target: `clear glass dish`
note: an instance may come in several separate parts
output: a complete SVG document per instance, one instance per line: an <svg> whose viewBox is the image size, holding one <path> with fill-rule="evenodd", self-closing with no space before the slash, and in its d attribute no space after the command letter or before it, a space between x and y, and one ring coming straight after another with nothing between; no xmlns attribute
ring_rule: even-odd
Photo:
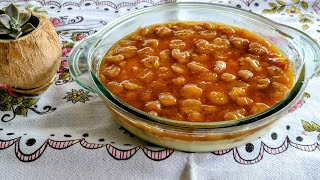
<svg viewBox="0 0 320 180"><path fill-rule="evenodd" d="M68 61L70 72L73 78L82 86L100 96L110 111L123 126L134 134L146 140L159 145L186 151L209 151L234 147L255 139L267 132L280 117L287 113L289 108L293 106L301 97L306 87L308 81L319 68L320 62L320 49L314 40L302 32L287 26L276 23L259 15L240 9L228 6L203 3L177 3L155 6L135 11L115 20L101 30L97 33L83 40L75 46L70 54ZM292 61L294 68L294 86L290 93L281 101L264 112L236 120L216 122L187 122L167 119L151 115L128 105L123 102L116 97L103 86L99 80L99 74L100 64L106 52L120 39L126 35L135 31L138 27L177 21L212 21L232 25L241 28L249 30L264 37L277 46Z"/></svg>

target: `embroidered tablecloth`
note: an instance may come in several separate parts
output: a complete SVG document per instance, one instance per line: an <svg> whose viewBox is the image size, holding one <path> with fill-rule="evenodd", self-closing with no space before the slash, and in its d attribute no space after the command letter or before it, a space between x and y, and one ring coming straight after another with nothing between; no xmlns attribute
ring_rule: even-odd
<svg viewBox="0 0 320 180"><path fill-rule="evenodd" d="M290 113L281 119L280 123L264 136L243 146L231 149L206 153L187 153L165 148L157 147L136 137L118 124L104 107L101 100L95 95L84 89L71 79L66 61L70 51L76 42L94 33L114 19L132 11L150 6L166 3L171 3L176 0L83 0L79 1L73 0L12 0L20 8L48 14L61 39L62 51L62 61L57 78L52 86L41 95L33 97L22 96L15 93L4 85L0 85L0 179L134 179L266 179L319 179L320 161L320 109L320 77L314 77L310 82L303 96L295 106L290 109ZM204 2L223 4L234 6L258 13L277 22L283 23L303 31L318 41L320 40L320 0L231 0L227 1L215 0ZM0 0L0 9L9 4L11 0Z"/></svg>

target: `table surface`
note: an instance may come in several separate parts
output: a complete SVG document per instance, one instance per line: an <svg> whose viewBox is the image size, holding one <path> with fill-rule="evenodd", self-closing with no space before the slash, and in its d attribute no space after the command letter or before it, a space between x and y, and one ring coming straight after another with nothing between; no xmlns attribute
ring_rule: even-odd
<svg viewBox="0 0 320 180"><path fill-rule="evenodd" d="M111 21L131 11L159 4L175 2L174 0L112 0L108 1L98 0L40 0L36 1L22 0L15 0L14 3L20 5L19 9L27 9L48 14L61 39L62 51L62 61L56 81L48 90L39 96L31 97L18 96L4 85L0 85L0 96L5 96L22 99L19 104L0 104L0 172L0 179L152 179L247 179L251 178L274 179L317 179L320 168L320 113L319 109L320 101L320 77L314 77L310 82L303 97L275 127L263 137L239 147L227 150L204 153L188 153L155 146L138 138L116 123L99 98L81 87L71 79L66 61L70 51L76 42L96 32ZM225 4L255 12L280 23L283 23L303 31L316 40L320 41L320 0L285 0L281 1L271 0L235 0L223 1L213 0L209 3ZM9 4L10 0L0 0L0 8ZM29 106L23 106L22 102L26 102ZM18 112L19 107L25 109Z"/></svg>

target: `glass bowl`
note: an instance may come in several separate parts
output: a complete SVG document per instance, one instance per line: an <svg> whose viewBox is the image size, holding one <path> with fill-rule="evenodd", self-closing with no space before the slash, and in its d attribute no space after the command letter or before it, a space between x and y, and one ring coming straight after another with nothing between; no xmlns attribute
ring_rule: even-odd
<svg viewBox="0 0 320 180"><path fill-rule="evenodd" d="M188 3L177 3L155 6L135 11L119 18L110 23L97 33L81 41L74 47L69 56L68 63L70 72L73 78L83 87L99 95L106 106L118 122L128 130L137 136L143 139L158 145L185 151L200 152L211 151L231 148L248 142L257 138L267 132L301 97L309 80L319 68L320 49L314 40L302 32L287 26L276 23L259 15L240 9L228 6L203 3ZM294 87L284 99L264 112L236 120L216 122L188 122L168 119L154 116L132 107L120 100L101 84L99 77L99 71L101 62L106 52L120 39L126 35L135 31L138 27L177 21L213 21L231 25L251 31L267 39L278 47L292 62L294 69Z"/></svg>

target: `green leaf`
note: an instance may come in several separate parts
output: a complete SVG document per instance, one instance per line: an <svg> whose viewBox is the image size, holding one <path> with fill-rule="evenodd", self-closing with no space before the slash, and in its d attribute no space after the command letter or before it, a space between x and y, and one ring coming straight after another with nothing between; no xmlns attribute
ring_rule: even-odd
<svg viewBox="0 0 320 180"><path fill-rule="evenodd" d="M17 33L21 31L21 28L19 27L14 27L16 28L12 28L12 32L15 33Z"/></svg>
<svg viewBox="0 0 320 180"><path fill-rule="evenodd" d="M313 24L315 23L311 20L307 18L304 18L307 20L304 20L308 23Z"/></svg>
<svg viewBox="0 0 320 180"><path fill-rule="evenodd" d="M71 37L72 40L75 41L76 41L77 34L75 33L73 33Z"/></svg>
<svg viewBox="0 0 320 180"><path fill-rule="evenodd" d="M304 1L303 2L302 0L301 5L304 10L307 10L308 8L308 3Z"/></svg>
<svg viewBox="0 0 320 180"><path fill-rule="evenodd" d="M42 8L40 7L35 7L33 10L33 11L37 12Z"/></svg>
<svg viewBox="0 0 320 180"><path fill-rule="evenodd" d="M21 26L25 24L25 22L26 24L29 19L30 19L31 15L30 13L20 13L19 16L19 20L18 21L20 25L21 23Z"/></svg>
<svg viewBox="0 0 320 180"><path fill-rule="evenodd" d="M40 99L34 98L26 98L22 101L22 105L27 108L31 107L31 106L36 104L39 100Z"/></svg>
<svg viewBox="0 0 320 180"><path fill-rule="evenodd" d="M285 8L285 6L283 6L279 7L280 8L276 11L279 13L282 12Z"/></svg>
<svg viewBox="0 0 320 180"><path fill-rule="evenodd" d="M19 12L16 6L15 6L11 3L6 9L5 11L8 16L14 18L12 19L18 20L19 18Z"/></svg>
<svg viewBox="0 0 320 180"><path fill-rule="evenodd" d="M303 93L303 97L310 98L311 97L309 93L305 92Z"/></svg>
<svg viewBox="0 0 320 180"><path fill-rule="evenodd" d="M0 25L1 25L7 28L8 29L12 28L11 27L10 23L11 19L8 15L4 14L1 14L0 17Z"/></svg>
<svg viewBox="0 0 320 180"><path fill-rule="evenodd" d="M264 9L262 12L262 14L268 14L272 11L268 9Z"/></svg>
<svg viewBox="0 0 320 180"><path fill-rule="evenodd" d="M277 0L277 3L283 6L287 5L286 4L284 1L279 0Z"/></svg>
<svg viewBox="0 0 320 180"><path fill-rule="evenodd" d="M320 141L320 133L317 137L318 141Z"/></svg>
<svg viewBox="0 0 320 180"><path fill-rule="evenodd" d="M11 102L13 105L17 105L21 103L24 98L25 97L21 96L19 97L13 98L12 97Z"/></svg>
<svg viewBox="0 0 320 180"><path fill-rule="evenodd" d="M60 75L59 76L59 80L65 80L70 77L70 73L69 72L65 72Z"/></svg>
<svg viewBox="0 0 320 180"><path fill-rule="evenodd" d="M10 101L11 97L9 94L0 94L0 104L7 103Z"/></svg>
<svg viewBox="0 0 320 180"><path fill-rule="evenodd" d="M300 0L292 0L292 2L296 4L300 2Z"/></svg>
<svg viewBox="0 0 320 180"><path fill-rule="evenodd" d="M17 106L15 110L15 114L20 115L26 117L27 117L28 109L22 106Z"/></svg>
<svg viewBox="0 0 320 180"><path fill-rule="evenodd" d="M12 32L8 34L9 36L15 39L18 39L22 34L22 32L20 31L15 31L17 32Z"/></svg>
<svg viewBox="0 0 320 180"><path fill-rule="evenodd" d="M68 47L72 48L74 45L74 43L69 42L65 41L64 43L63 41L63 47Z"/></svg>
<svg viewBox="0 0 320 180"><path fill-rule="evenodd" d="M312 121L311 122L311 123L313 127L315 130L315 131L320 132L320 125Z"/></svg>
<svg viewBox="0 0 320 180"><path fill-rule="evenodd" d="M39 13L46 14L47 16L48 12L44 10L40 11L36 11Z"/></svg>
<svg viewBox="0 0 320 180"><path fill-rule="evenodd" d="M276 5L278 4L273 3L269 3L269 6L275 8L279 7Z"/></svg>
<svg viewBox="0 0 320 180"><path fill-rule="evenodd" d="M34 30L36 28L30 23L28 23L22 27L21 30L25 35L27 33Z"/></svg>
<svg viewBox="0 0 320 180"><path fill-rule="evenodd" d="M11 31L7 29L1 29L1 26L0 29L0 34L9 34Z"/></svg>
<svg viewBox="0 0 320 180"><path fill-rule="evenodd" d="M0 111L11 111L12 105L11 103L8 102L0 104Z"/></svg>
<svg viewBox="0 0 320 180"><path fill-rule="evenodd" d="M24 8L28 10L31 9L34 5L29 4L29 5Z"/></svg>
<svg viewBox="0 0 320 180"><path fill-rule="evenodd" d="M306 22L306 18L302 18L302 20L301 18L299 22L301 23L305 23Z"/></svg>
<svg viewBox="0 0 320 180"><path fill-rule="evenodd" d="M316 131L315 130L311 124L306 121L302 120L301 120L303 127L305 130L305 131L310 132Z"/></svg>
<svg viewBox="0 0 320 180"><path fill-rule="evenodd" d="M7 91L4 89L0 89L0 95L3 94L7 94Z"/></svg>
<svg viewBox="0 0 320 180"><path fill-rule="evenodd" d="M304 30L306 30L310 27L306 24L302 26L303 31Z"/></svg>
<svg viewBox="0 0 320 180"><path fill-rule="evenodd" d="M12 26L12 24L17 25L18 23L18 21L12 18L10 18L10 22L11 28L15 28Z"/></svg>

